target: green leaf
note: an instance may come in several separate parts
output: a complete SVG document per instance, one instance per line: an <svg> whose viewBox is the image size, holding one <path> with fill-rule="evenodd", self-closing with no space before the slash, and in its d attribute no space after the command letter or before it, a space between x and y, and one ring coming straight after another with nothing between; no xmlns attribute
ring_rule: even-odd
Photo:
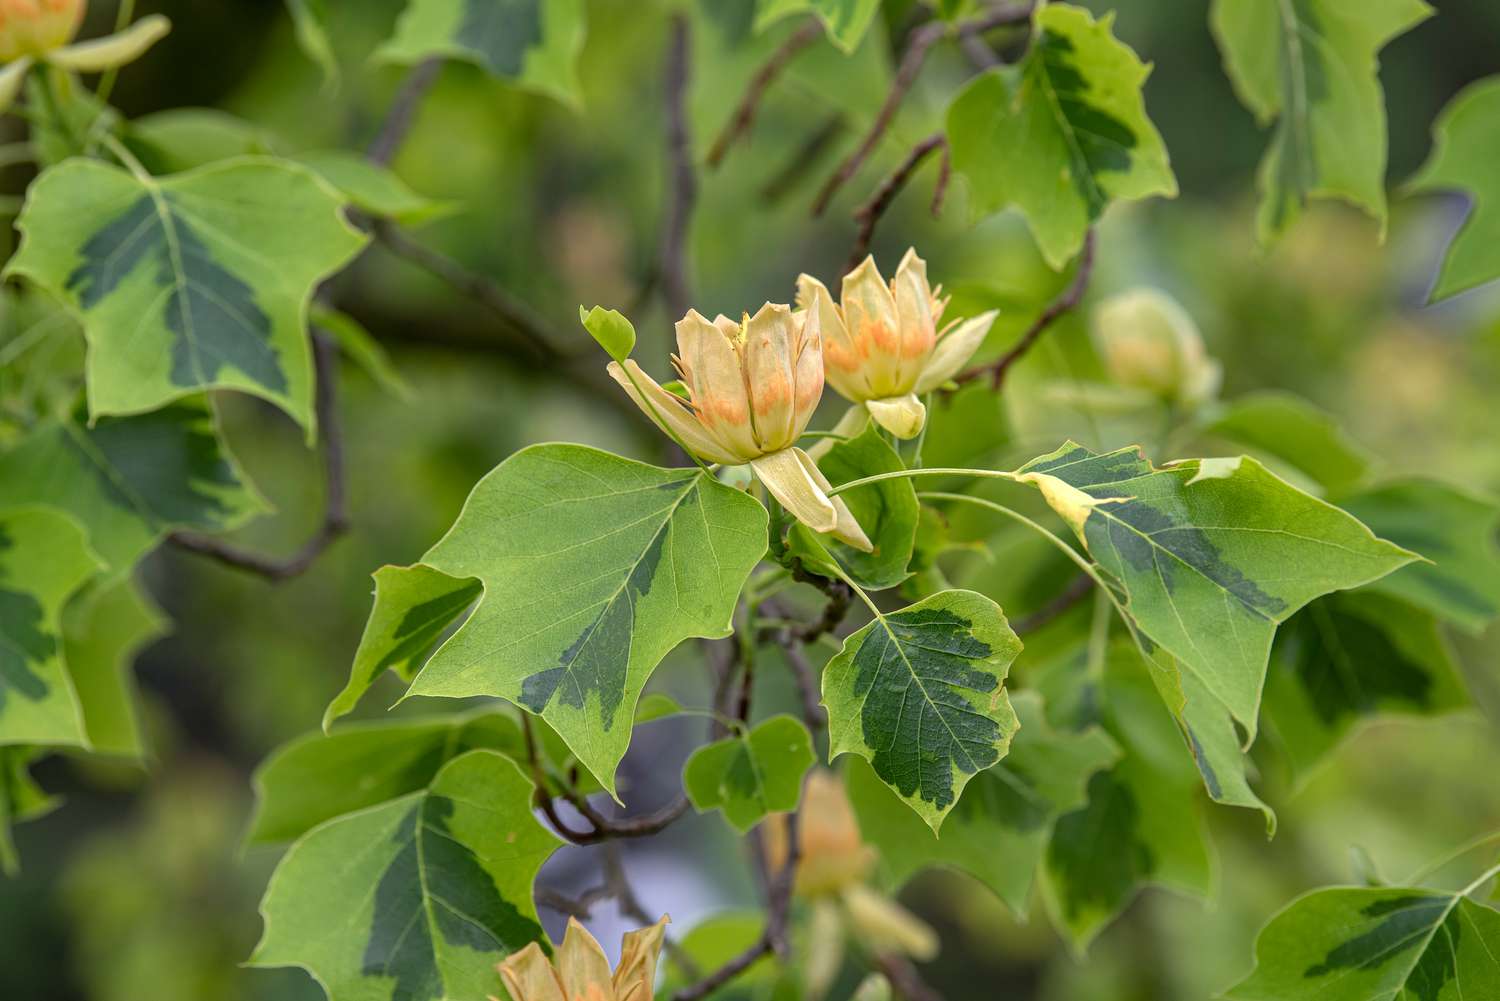
<svg viewBox="0 0 1500 1001"><path fill-rule="evenodd" d="M753 30L760 32L786 17L811 12L822 22L831 41L846 54L852 53L859 45L881 5L880 0L758 0Z"/></svg>
<svg viewBox="0 0 1500 1001"><path fill-rule="evenodd" d="M1368 475L1374 457L1344 433L1333 417L1299 397L1269 390L1243 396L1228 404L1203 428L1205 433L1251 449L1262 455L1282 461L1329 492L1345 491L1355 486Z"/></svg>
<svg viewBox="0 0 1500 1001"><path fill-rule="evenodd" d="M1070 442L1053 453L1025 465L1018 472L1038 486L1048 502L1074 530L1143 634L1172 654L1253 738L1268 655L1276 626L1315 596L1368 583L1411 561L1414 555L1378 538L1350 515L1283 482L1252 458L1186 460L1157 470L1132 447L1101 455Z"/></svg>
<svg viewBox="0 0 1500 1001"><path fill-rule="evenodd" d="M1496 125L1500 110L1500 77L1491 77L1468 86L1450 101L1434 123L1434 148L1428 160L1407 186L1412 192L1459 191L1470 197L1471 210L1451 242L1428 300L1432 303L1500 277L1500 254L1494 250L1500 238L1500 212L1496 208L1500 195L1496 190L1493 166L1500 154L1500 129Z"/></svg>
<svg viewBox="0 0 1500 1001"><path fill-rule="evenodd" d="M29 765L42 754L38 749L25 746L0 746L0 874L13 877L19 873L20 861L12 837L12 825L39 818L50 812L60 802L59 798L46 793L34 780L29 772Z"/></svg>
<svg viewBox="0 0 1500 1001"><path fill-rule="evenodd" d="M460 715L387 722L349 724L328 735L313 732L280 747L257 768L253 781L258 799L248 838L249 843L273 843L294 839L322 822L427 788L440 768L454 757L475 749L493 750L524 761L525 748L520 728L512 717L489 709Z"/></svg>
<svg viewBox="0 0 1500 1001"><path fill-rule="evenodd" d="M584 40L585 16L583 0L410 0L397 23L395 35L376 52L377 58L408 65L436 56L454 57L477 64L492 74L577 107L581 100L576 62Z"/></svg>
<svg viewBox="0 0 1500 1001"><path fill-rule="evenodd" d="M1460 895L1410 887L1338 888L1321 889L1297 899L1272 918L1256 940L1256 969L1225 995L1238 1001L1384 1001L1398 997L1404 1001L1456 1001L1460 999L1500 997L1500 960L1495 945L1500 942L1500 913Z"/></svg>
<svg viewBox="0 0 1500 1001"><path fill-rule="evenodd" d="M769 814L788 812L798 807L803 777L816 760L810 735L803 723L785 714L769 718L743 735L737 735L697 748L685 762L682 785L694 807L701 813L721 808L726 820L743 835Z"/></svg>
<svg viewBox="0 0 1500 1001"><path fill-rule="evenodd" d="M845 766L845 782L865 839L879 849L879 876L887 887L898 888L917 872L930 866L945 866L972 875L992 891L1018 916L1026 915L1032 884L1057 817L1086 805L1089 776L1114 764L1121 754L1111 738L1095 726L1076 732L1058 732L1049 725L1036 692L1016 692L1011 699L1020 724L1006 758L975 775L945 822L940 840L862 760L852 757Z"/></svg>
<svg viewBox="0 0 1500 1001"><path fill-rule="evenodd" d="M18 226L24 237L5 274L29 279L56 297L81 319L90 346L86 375L92 417L149 411L206 388L238 389L275 403L313 434L312 377L306 326L308 302L316 285L351 259L366 239L341 216L339 196L309 170L277 161L247 157L149 181L100 162L75 159L48 170L32 184Z"/></svg>
<svg viewBox="0 0 1500 1001"><path fill-rule="evenodd" d="M1454 710L1469 703L1455 666L1432 614L1371 589L1319 598L1284 625L1277 635L1266 685L1263 720L1269 734L1285 752L1296 778L1304 777L1359 724L1383 714L1430 715Z"/></svg>
<svg viewBox="0 0 1500 1001"><path fill-rule="evenodd" d="M442 587L457 589L462 579L477 579L484 589L472 614L420 670L407 695L454 697L496 695L545 718L561 735L582 765L613 795L614 772L629 743L633 710L644 683L665 654L686 638L728 636L733 608L744 582L765 551L767 514L755 500L695 469L661 469L576 445L541 445L514 454L477 484L456 524L422 559L423 572L448 576ZM398 623L411 606L377 601L378 635L399 639ZM392 645L385 641L370 645L368 631L355 671L370 654L378 665Z"/></svg>
<svg viewBox="0 0 1500 1001"><path fill-rule="evenodd" d="M874 552L866 553L796 523L789 535L793 552L813 567L828 567L829 555L860 585L869 589L885 589L899 585L908 575L921 510L911 479L894 479L859 487L840 495L874 545ZM863 432L849 440L835 443L818 461L819 468L835 486L858 478L905 469L902 461L873 424L868 424Z"/></svg>
<svg viewBox="0 0 1500 1001"><path fill-rule="evenodd" d="M1433 10L1421 0L1214 0L1209 18L1229 76L1240 99L1263 127L1276 122L1275 132L1258 173L1262 199L1257 221L1261 240L1269 242L1291 225L1311 198L1339 197L1367 211L1384 229L1386 220L1385 178L1387 142L1383 93L1378 80L1377 53L1388 41L1429 17Z"/></svg>
<svg viewBox="0 0 1500 1001"><path fill-rule="evenodd" d="M223 111L201 108L175 108L143 116L127 123L123 141L152 174L170 174L189 170L219 161L239 157L269 154L273 151L273 139L269 132L261 127Z"/></svg>
<svg viewBox="0 0 1500 1001"><path fill-rule="evenodd" d="M996 604L972 591L954 590L938 594L891 614L882 614L848 637L824 669L822 691L829 716L830 759L851 752L869 761L876 773L936 832L972 776L1003 758L1018 724L1003 685L1009 666L1023 647Z"/></svg>
<svg viewBox="0 0 1500 1001"><path fill-rule="evenodd" d="M581 304L579 310L580 321L594 339L615 361L623 363L633 351L636 341L636 331L629 320L617 310L596 306L586 311Z"/></svg>
<svg viewBox="0 0 1500 1001"><path fill-rule="evenodd" d="M249 483L220 437L216 418L205 400L198 398L174 402L156 411L124 418L101 418L90 427L81 407L72 414L41 421L0 458L0 507L35 504L71 514L86 531L90 545L113 572L126 572L171 530L184 529L213 533L228 531L269 508Z"/></svg>
<svg viewBox="0 0 1500 1001"><path fill-rule="evenodd" d="M1162 139L1146 114L1141 90L1151 69L1111 33L1112 14L1095 21L1086 10L1066 4L1048 4L1036 12L1032 47L1019 67L983 73L954 99L946 123L954 171L969 180L976 212L986 215L1014 205L1021 210L1046 260L1054 270L1061 269L1082 247L1086 231L1112 201L1176 195L1177 186Z"/></svg>
<svg viewBox="0 0 1500 1001"><path fill-rule="evenodd" d="M1193 790L1200 783L1173 723L1141 665L1139 653L1125 636L1118 636L1110 646L1103 678L1092 683L1082 676L1082 662L1047 673L1041 686L1049 707L1077 706L1074 725L1098 723L1118 745L1123 755L1111 770L1096 772L1089 781L1087 805L1057 819L1047 850L1042 881L1043 897L1055 921L1079 952L1148 884L1206 897L1213 885L1213 867L1204 820Z"/></svg>
<svg viewBox="0 0 1500 1001"><path fill-rule="evenodd" d="M337 719L353 710L362 696L387 668L409 683L449 627L470 608L483 591L483 584L476 578L455 578L419 563L409 567L386 566L374 571L375 603L365 627L346 686L328 705L322 723L324 731Z"/></svg>
<svg viewBox="0 0 1500 1001"><path fill-rule="evenodd" d="M363 155L347 150L332 149L300 152L287 158L312 170L345 196L352 205L371 216L393 220L404 225L416 225L450 214L454 208L452 203L437 202L415 192L389 168L372 163Z"/></svg>
<svg viewBox="0 0 1500 1001"><path fill-rule="evenodd" d="M61 613L68 599L101 567L88 547L81 527L65 514L38 508L23 508L0 513L0 744L89 745L78 697L66 668L61 632Z"/></svg>
<svg viewBox="0 0 1500 1001"><path fill-rule="evenodd" d="M331 90L337 87L340 77L340 68L327 31L328 18L326 0L286 0L287 9L292 19L296 40L301 49L323 72L325 90Z"/></svg>
<svg viewBox="0 0 1500 1001"><path fill-rule="evenodd" d="M139 652L168 633L166 618L129 575L97 580L67 605L63 614L64 658L78 698L91 751L141 759L146 753L132 666Z"/></svg>
<svg viewBox="0 0 1500 1001"><path fill-rule="evenodd" d="M249 966L301 966L317 980L332 1001L436 1001L447 998L481 998L502 993L495 964L532 941L546 941L531 896L536 873L561 842L534 819L531 808L532 786L515 763L493 751L475 750L449 761L423 790L323 823L294 843L274 872L260 908L266 926Z"/></svg>
<svg viewBox="0 0 1500 1001"><path fill-rule="evenodd" d="M315 304L312 313L312 324L333 336L343 354L365 371L380 388L403 401L410 401L414 396L414 392L401 373L395 366L386 350L363 325L346 313Z"/></svg>
<svg viewBox="0 0 1500 1001"><path fill-rule="evenodd" d="M1434 480L1412 479L1390 482L1339 500L1339 504L1382 536L1432 561L1408 565L1374 584L1376 588L1406 600L1470 632L1479 633L1500 614L1500 505L1491 499L1473 495Z"/></svg>

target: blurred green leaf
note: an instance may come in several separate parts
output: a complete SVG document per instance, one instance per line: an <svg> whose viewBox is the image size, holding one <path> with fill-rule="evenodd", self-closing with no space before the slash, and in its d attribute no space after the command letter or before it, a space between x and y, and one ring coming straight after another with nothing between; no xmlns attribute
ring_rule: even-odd
<svg viewBox="0 0 1500 1001"><path fill-rule="evenodd" d="M344 195L354 207L370 215L395 221L404 225L416 225L451 213L456 208L450 203L433 201L415 192L390 169L370 162L365 156L352 151L332 149L300 152L287 158L311 169Z"/></svg>
<svg viewBox="0 0 1500 1001"><path fill-rule="evenodd" d="M1048 4L1035 14L1035 42L1019 67L983 73L960 93L949 108L946 127L954 171L968 179L976 212L986 215L1014 205L1020 209L1048 264L1057 271L1080 252L1088 228L1112 201L1176 195L1177 188L1160 135L1147 117L1141 90L1151 69L1112 34L1112 14L1096 21L1085 9L1065 4Z"/></svg>
<svg viewBox="0 0 1500 1001"><path fill-rule="evenodd" d="M417 1001L494 996L502 990L495 963L532 942L545 939L531 895L536 873L561 842L532 817L532 786L515 763L493 751L475 750L448 761L423 790L338 818L313 829L291 846L272 877L261 906L266 929L248 964L255 966L303 966L319 981L332 1001L395 998Z"/></svg>
<svg viewBox="0 0 1500 1001"><path fill-rule="evenodd" d="M22 745L0 746L0 874L14 877L20 870L20 861L12 837L12 825L41 817L56 807L60 799L47 793L38 785L30 774L29 767L43 752L39 749Z"/></svg>
<svg viewBox="0 0 1500 1001"><path fill-rule="evenodd" d="M881 6L881 0L758 0L754 30L758 32L789 16L806 13L815 14L823 24L831 40L845 53L851 53L857 48Z"/></svg>
<svg viewBox="0 0 1500 1001"><path fill-rule="evenodd" d="M323 74L325 88L330 89L337 87L340 77L338 61L328 35L327 24L328 17L326 0L285 0L288 11L292 19L297 42L305 54L318 65Z"/></svg>
<svg viewBox="0 0 1500 1001"><path fill-rule="evenodd" d="M64 651L68 672L74 683L91 751L140 759L147 754L133 670L134 659L145 648L168 633L168 620L129 574L96 582L69 603L63 614Z"/></svg>
<svg viewBox="0 0 1500 1001"><path fill-rule="evenodd" d="M1387 149L1384 97L1378 78L1377 54L1391 39L1429 18L1433 10L1421 0L1277 0L1214 0L1209 18L1230 79L1240 99L1263 127L1275 122L1277 127L1258 174L1262 197L1257 226L1263 243L1275 239L1293 223L1310 198L1340 197L1364 209L1378 222L1383 235L1386 223L1385 180Z"/></svg>
<svg viewBox="0 0 1500 1001"><path fill-rule="evenodd" d="M413 397L411 386L396 367L382 344L359 322L344 312L314 304L311 316L311 324L331 334L337 342L342 353L362 369L384 390L402 401L409 402Z"/></svg>
<svg viewBox="0 0 1500 1001"><path fill-rule="evenodd" d="M275 141L268 131L248 121L220 110L203 108L174 108L146 115L128 122L124 137L126 144L148 170L157 175L177 173L235 157L270 154Z"/></svg>
<svg viewBox="0 0 1500 1001"><path fill-rule="evenodd" d="M1500 277L1500 251L1495 250L1500 238L1500 214L1495 211L1495 175L1493 166L1500 154L1500 77L1492 77L1468 86L1448 103L1433 126L1434 146L1428 161L1408 185L1409 191L1460 191L1471 199L1471 209L1460 230L1453 237L1428 300L1435 302Z"/></svg>
<svg viewBox="0 0 1500 1001"><path fill-rule="evenodd" d="M1203 429L1206 433L1286 463L1331 493L1351 489L1368 475L1374 456L1345 434L1332 416L1299 397L1276 391L1264 391L1241 396L1218 411Z"/></svg>

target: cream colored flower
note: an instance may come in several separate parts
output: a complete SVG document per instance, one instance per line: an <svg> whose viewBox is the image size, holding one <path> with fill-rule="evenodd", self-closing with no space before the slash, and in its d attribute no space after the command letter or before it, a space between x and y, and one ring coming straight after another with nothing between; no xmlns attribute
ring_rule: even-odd
<svg viewBox="0 0 1500 1001"><path fill-rule="evenodd" d="M612 971L607 957L595 938L575 919L570 918L563 942L554 960L549 960L538 943L532 942L500 963L497 968L512 1001L652 1001L658 959L663 943L668 916L664 916L650 927L626 933L622 939L622 953L619 965Z"/></svg>
<svg viewBox="0 0 1500 1001"><path fill-rule="evenodd" d="M39 60L68 70L90 73L117 67L134 60L168 32L171 23L163 16L152 15L113 35L69 45L78 30L86 8L86 0L0 0L0 63L0 113L13 103L31 66Z"/></svg>
<svg viewBox="0 0 1500 1001"><path fill-rule="evenodd" d="M1137 288L1112 296L1097 307L1092 316L1092 335L1110 380L1118 385L1143 390L1177 405L1195 406L1217 393L1222 373L1219 364L1208 356L1199 330L1189 314L1173 298L1155 288Z"/></svg>
<svg viewBox="0 0 1500 1001"><path fill-rule="evenodd" d="M830 483L795 443L805 430L822 394L824 374L817 317L768 302L760 311L737 322L721 315L712 322L692 310L675 325L679 352L672 359L687 393L686 400L662 387L630 359L609 364L609 373L652 420L702 460L729 465L749 464L769 492L798 520L868 552L872 546L843 500L829 497Z"/></svg>
<svg viewBox="0 0 1500 1001"><path fill-rule="evenodd" d="M938 328L948 300L929 284L925 262L909 248L889 285L884 281L871 255L843 278L840 303L836 305L826 286L806 273L798 277L797 306L819 317L823 337L826 380L841 396L865 408L871 418L900 439L918 435L925 421L925 408L919 397L954 378L977 350L997 315L996 310Z"/></svg>

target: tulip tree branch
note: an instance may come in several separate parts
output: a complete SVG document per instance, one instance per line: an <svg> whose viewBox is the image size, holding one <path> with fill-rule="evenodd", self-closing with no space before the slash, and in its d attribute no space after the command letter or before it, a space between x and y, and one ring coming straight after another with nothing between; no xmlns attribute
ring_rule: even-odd
<svg viewBox="0 0 1500 1001"><path fill-rule="evenodd" d="M733 145L749 132L760 104L771 86L798 53L816 41L823 33L822 25L815 18L809 18L792 34L787 37L753 75L739 104L712 146L706 160L708 167L717 168Z"/></svg>
<svg viewBox="0 0 1500 1001"><path fill-rule="evenodd" d="M896 996L911 1001L943 1001L942 996L923 980L911 961L903 956L891 953L882 953L875 956L875 964L890 983Z"/></svg>
<svg viewBox="0 0 1500 1001"><path fill-rule="evenodd" d="M658 265L658 273L665 304L672 319L687 313L690 298L687 279L686 246L691 218L697 196L697 182L692 159L687 108L687 90L690 76L691 30L687 14L678 13L673 16L664 77L667 121L668 183Z"/></svg>
<svg viewBox="0 0 1500 1001"><path fill-rule="evenodd" d="M839 189L850 180L870 156L891 125L902 102L919 75L929 50L939 41L951 34L976 36L998 27L1023 23L1029 20L1034 7L1033 2L999 7L974 18L952 24L937 19L918 26L911 32L884 102L860 144L841 164L825 183L813 203L812 212L814 217L821 216Z"/></svg>
<svg viewBox="0 0 1500 1001"><path fill-rule="evenodd" d="M1087 233L1079 256L1074 277L1068 288L1041 313L1017 342L1003 355L994 362L970 368L956 376L955 381L961 385L986 375L990 378L992 389L999 391L1010 368L1030 351L1044 333L1061 317L1077 307L1086 292L1092 274L1095 246L1095 233L1091 228Z"/></svg>
<svg viewBox="0 0 1500 1001"><path fill-rule="evenodd" d="M380 166L388 166L412 127L419 107L441 71L441 59L431 58L418 64L406 77L395 97L377 134L366 151L366 158L370 163Z"/></svg>
<svg viewBox="0 0 1500 1001"><path fill-rule="evenodd" d="M935 152L940 154L940 170L930 209L935 217L939 214L946 189L950 170L947 139L940 130L919 142L896 169L882 183L868 201L855 211L854 218L858 225L856 237L846 270L853 270L869 252L874 233L879 221L919 167Z"/></svg>

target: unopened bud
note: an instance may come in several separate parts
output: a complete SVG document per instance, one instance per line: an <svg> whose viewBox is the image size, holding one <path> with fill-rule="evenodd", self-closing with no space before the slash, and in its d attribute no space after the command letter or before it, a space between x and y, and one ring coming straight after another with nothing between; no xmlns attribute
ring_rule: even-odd
<svg viewBox="0 0 1500 1001"><path fill-rule="evenodd" d="M1182 306L1164 292L1149 288L1137 288L1115 295L1099 305L1093 313L1092 334L1110 380L1119 385L1144 390L1169 402L1192 407L1216 394L1222 372L1217 362L1208 357L1198 327Z"/></svg>

